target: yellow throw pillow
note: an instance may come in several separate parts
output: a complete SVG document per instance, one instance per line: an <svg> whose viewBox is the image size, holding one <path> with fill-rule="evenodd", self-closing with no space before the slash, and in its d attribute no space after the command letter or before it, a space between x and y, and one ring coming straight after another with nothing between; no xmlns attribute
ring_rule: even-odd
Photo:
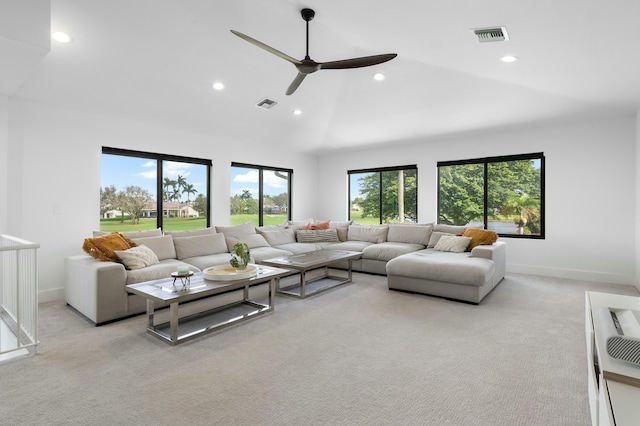
<svg viewBox="0 0 640 426"><path fill-rule="evenodd" d="M97 259L104 261L109 261L118 262L118 259L114 251L122 251L136 246L135 242L125 237L121 234L116 232L92 238L85 238L82 248L88 254Z"/></svg>
<svg viewBox="0 0 640 426"><path fill-rule="evenodd" d="M467 228L460 236L470 237L472 238L471 242L465 251L471 251L475 247L479 245L490 245L497 241L498 235L496 232L477 228Z"/></svg>

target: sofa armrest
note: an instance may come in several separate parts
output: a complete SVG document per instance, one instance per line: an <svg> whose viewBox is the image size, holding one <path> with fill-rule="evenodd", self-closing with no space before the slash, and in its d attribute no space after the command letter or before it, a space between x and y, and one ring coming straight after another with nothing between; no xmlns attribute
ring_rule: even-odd
<svg viewBox="0 0 640 426"><path fill-rule="evenodd" d="M122 264L114 262L103 262L86 255L78 255L65 258L65 302L97 324L112 320L126 315L128 308L127 293L125 289L126 281L126 270Z"/></svg>
<svg viewBox="0 0 640 426"><path fill-rule="evenodd" d="M472 249L470 257L479 257L488 259L494 261L495 269L495 274L494 281L497 283L504 278L506 271L506 243L498 241L491 245L480 245Z"/></svg>

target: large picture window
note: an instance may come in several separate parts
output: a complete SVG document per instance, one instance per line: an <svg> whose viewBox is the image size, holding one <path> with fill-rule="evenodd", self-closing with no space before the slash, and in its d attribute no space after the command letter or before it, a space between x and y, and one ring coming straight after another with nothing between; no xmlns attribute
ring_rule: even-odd
<svg viewBox="0 0 640 426"><path fill-rule="evenodd" d="M438 223L458 225L481 225L504 236L544 238L544 153L528 154L438 163Z"/></svg>
<svg viewBox="0 0 640 426"><path fill-rule="evenodd" d="M208 200L210 199L209 188L211 160L159 154L103 147L101 156L100 223L100 230L107 232L118 231L122 232L160 228L164 230L175 230L198 229L210 226Z"/></svg>
<svg viewBox="0 0 640 426"><path fill-rule="evenodd" d="M354 170L348 171L349 181L349 219L364 224L376 224L398 222L417 222L417 165L361 170Z"/></svg>
<svg viewBox="0 0 640 426"><path fill-rule="evenodd" d="M234 225L250 221L257 226L265 226L276 225L291 218L291 179L293 170L276 168L238 163L232 163L231 167L230 210L230 224Z"/></svg>

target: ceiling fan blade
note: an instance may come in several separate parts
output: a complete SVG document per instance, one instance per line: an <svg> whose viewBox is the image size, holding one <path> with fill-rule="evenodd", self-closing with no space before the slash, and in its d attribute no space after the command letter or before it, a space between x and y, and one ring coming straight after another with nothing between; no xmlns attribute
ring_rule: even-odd
<svg viewBox="0 0 640 426"><path fill-rule="evenodd" d="M261 48L271 53L296 65L300 65L302 62L286 54L263 43L251 37L239 32L234 30L230 30L233 34Z"/></svg>
<svg viewBox="0 0 640 426"><path fill-rule="evenodd" d="M301 73L299 72L292 82L289 86L286 92L286 95L290 95L293 94L300 85L305 78L307 74Z"/></svg>
<svg viewBox="0 0 640 426"><path fill-rule="evenodd" d="M370 66L375 65L386 62L396 57L398 54L382 54L380 55L376 55L364 57L342 60L319 63L321 69L340 69L357 68Z"/></svg>

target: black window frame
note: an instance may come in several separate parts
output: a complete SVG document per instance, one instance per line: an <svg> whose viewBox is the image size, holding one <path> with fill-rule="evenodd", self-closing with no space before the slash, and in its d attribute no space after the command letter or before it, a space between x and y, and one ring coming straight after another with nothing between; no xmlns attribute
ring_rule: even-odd
<svg viewBox="0 0 640 426"><path fill-rule="evenodd" d="M211 215L211 176L212 160L199 158L148 152L110 147L102 146L102 154L141 158L155 160L156 162L156 202L156 224L157 228L163 229L163 212L162 207L163 199L163 162L168 161L197 164L206 166L206 177L207 181L206 190L207 205L206 216L206 227L210 227L211 223L210 219Z"/></svg>
<svg viewBox="0 0 640 426"><path fill-rule="evenodd" d="M415 170L416 178L416 209L415 216L417 222L418 214L418 185L419 181L418 176L418 169L417 164L410 164L412 165L392 166L375 168L361 169L347 170L348 192L348 200L347 198L348 206L348 220L351 220L351 180L350 175L354 174L375 173L379 173L379 210L378 214L379 218L379 223L382 224L383 216L382 207L383 209L382 197L383 193L382 182L382 173L387 172L405 170Z"/></svg>
<svg viewBox="0 0 640 426"><path fill-rule="evenodd" d="M507 234L499 233L500 237L535 239L545 239L546 228L545 224L545 159L544 152L499 156L450 161L441 161L437 162L437 219L440 224L440 208L441 204L440 193L440 167L464 165L470 165L483 164L484 168L483 199L483 216L484 228L488 230L488 195L489 189L488 174L489 163L530 160L540 160L540 233L527 235L525 234Z"/></svg>
<svg viewBox="0 0 640 426"><path fill-rule="evenodd" d="M258 170L259 175L258 186L258 226L263 226L263 209L264 205L263 198L263 171L284 172L288 173L289 178L288 181L288 188L287 192L288 198L287 215L287 219L291 221L293 182L293 169L284 168L280 167L266 166L245 163L235 162L231 162L231 167L245 168Z"/></svg>

